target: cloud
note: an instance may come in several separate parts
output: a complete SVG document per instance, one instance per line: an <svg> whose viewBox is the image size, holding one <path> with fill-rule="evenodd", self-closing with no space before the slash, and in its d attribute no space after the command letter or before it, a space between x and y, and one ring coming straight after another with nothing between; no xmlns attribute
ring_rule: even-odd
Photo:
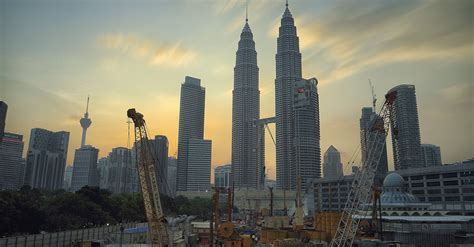
<svg viewBox="0 0 474 247"><path fill-rule="evenodd" d="M367 0L351 2L338 2L318 18L311 16L303 16L297 21L303 24L298 26L301 48L305 50L305 65L312 67L317 67L321 69L318 73L322 83L327 83L345 78L371 67L397 62L407 62L431 59L448 60L463 59L473 56L472 19L473 2L468 0L448 1L380 1ZM275 22L269 34L273 36L277 34L279 23Z"/></svg>
<svg viewBox="0 0 474 247"><path fill-rule="evenodd" d="M122 33L111 33L109 34L105 34L98 37L98 43L103 47L116 50L129 55L135 58L147 60L151 65L177 67L186 65L193 61L197 54L197 53L183 46L181 42L171 43L155 41L149 40L138 36L121 34Z"/></svg>

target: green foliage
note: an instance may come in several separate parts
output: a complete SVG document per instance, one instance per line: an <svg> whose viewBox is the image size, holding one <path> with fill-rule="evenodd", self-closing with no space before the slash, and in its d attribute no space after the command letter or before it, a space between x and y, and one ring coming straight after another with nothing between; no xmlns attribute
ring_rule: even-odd
<svg viewBox="0 0 474 247"><path fill-rule="evenodd" d="M75 193L67 192L63 190L51 191L41 191L37 189L31 189L28 185L17 191L0 191L0 237L28 233L33 234L41 231L52 232L73 229L125 222L146 222L142 195L138 193L122 194L112 194L107 190L86 186ZM211 200L203 198L189 199L180 195L175 198L162 195L161 200L164 212L166 216L187 215L194 215L201 219L209 219L211 211Z"/></svg>

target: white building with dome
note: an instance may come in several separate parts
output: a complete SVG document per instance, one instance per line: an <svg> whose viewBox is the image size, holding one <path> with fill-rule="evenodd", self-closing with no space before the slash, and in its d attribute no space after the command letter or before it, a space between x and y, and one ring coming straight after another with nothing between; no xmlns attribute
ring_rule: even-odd
<svg viewBox="0 0 474 247"><path fill-rule="evenodd" d="M422 202L415 196L409 193L402 176L395 172L393 172L386 176L383 182L383 190L380 199L382 215L385 216L439 216L446 215L447 211L433 210L431 203ZM367 208L368 212L363 215L368 215L372 210L372 203Z"/></svg>

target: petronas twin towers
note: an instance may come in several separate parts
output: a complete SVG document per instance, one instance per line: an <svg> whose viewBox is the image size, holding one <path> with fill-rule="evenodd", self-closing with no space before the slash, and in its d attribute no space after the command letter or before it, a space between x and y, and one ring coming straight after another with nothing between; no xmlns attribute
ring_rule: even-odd
<svg viewBox="0 0 474 247"><path fill-rule="evenodd" d="M319 111L317 87L317 82L315 78L308 80L302 79L301 54L299 50L299 40L293 18L287 4L281 21L277 43L275 88L276 130L276 155L277 189L295 190L300 177L303 190L311 179L320 177L321 164L320 157ZM232 123L232 170L233 184L238 188L263 188L265 167L264 154L264 138L262 129L256 125L256 120L260 119L259 69L257 63L257 54L252 32L247 19L242 31L236 54L236 64L234 70L234 79Z"/></svg>

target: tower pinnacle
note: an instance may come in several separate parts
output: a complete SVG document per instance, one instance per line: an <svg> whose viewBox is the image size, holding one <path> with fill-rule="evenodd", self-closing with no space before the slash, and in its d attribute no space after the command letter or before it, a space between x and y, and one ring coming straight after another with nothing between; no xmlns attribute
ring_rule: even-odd
<svg viewBox="0 0 474 247"><path fill-rule="evenodd" d="M89 95L87 101L86 112L84 113L84 117L80 119L80 123L83 130L82 135L81 143L81 147L85 146L87 128L90 127L90 126L92 122L90 118L89 117L88 111L89 103Z"/></svg>
<svg viewBox="0 0 474 247"><path fill-rule="evenodd" d="M248 0L246 3L246 22L248 22Z"/></svg>

